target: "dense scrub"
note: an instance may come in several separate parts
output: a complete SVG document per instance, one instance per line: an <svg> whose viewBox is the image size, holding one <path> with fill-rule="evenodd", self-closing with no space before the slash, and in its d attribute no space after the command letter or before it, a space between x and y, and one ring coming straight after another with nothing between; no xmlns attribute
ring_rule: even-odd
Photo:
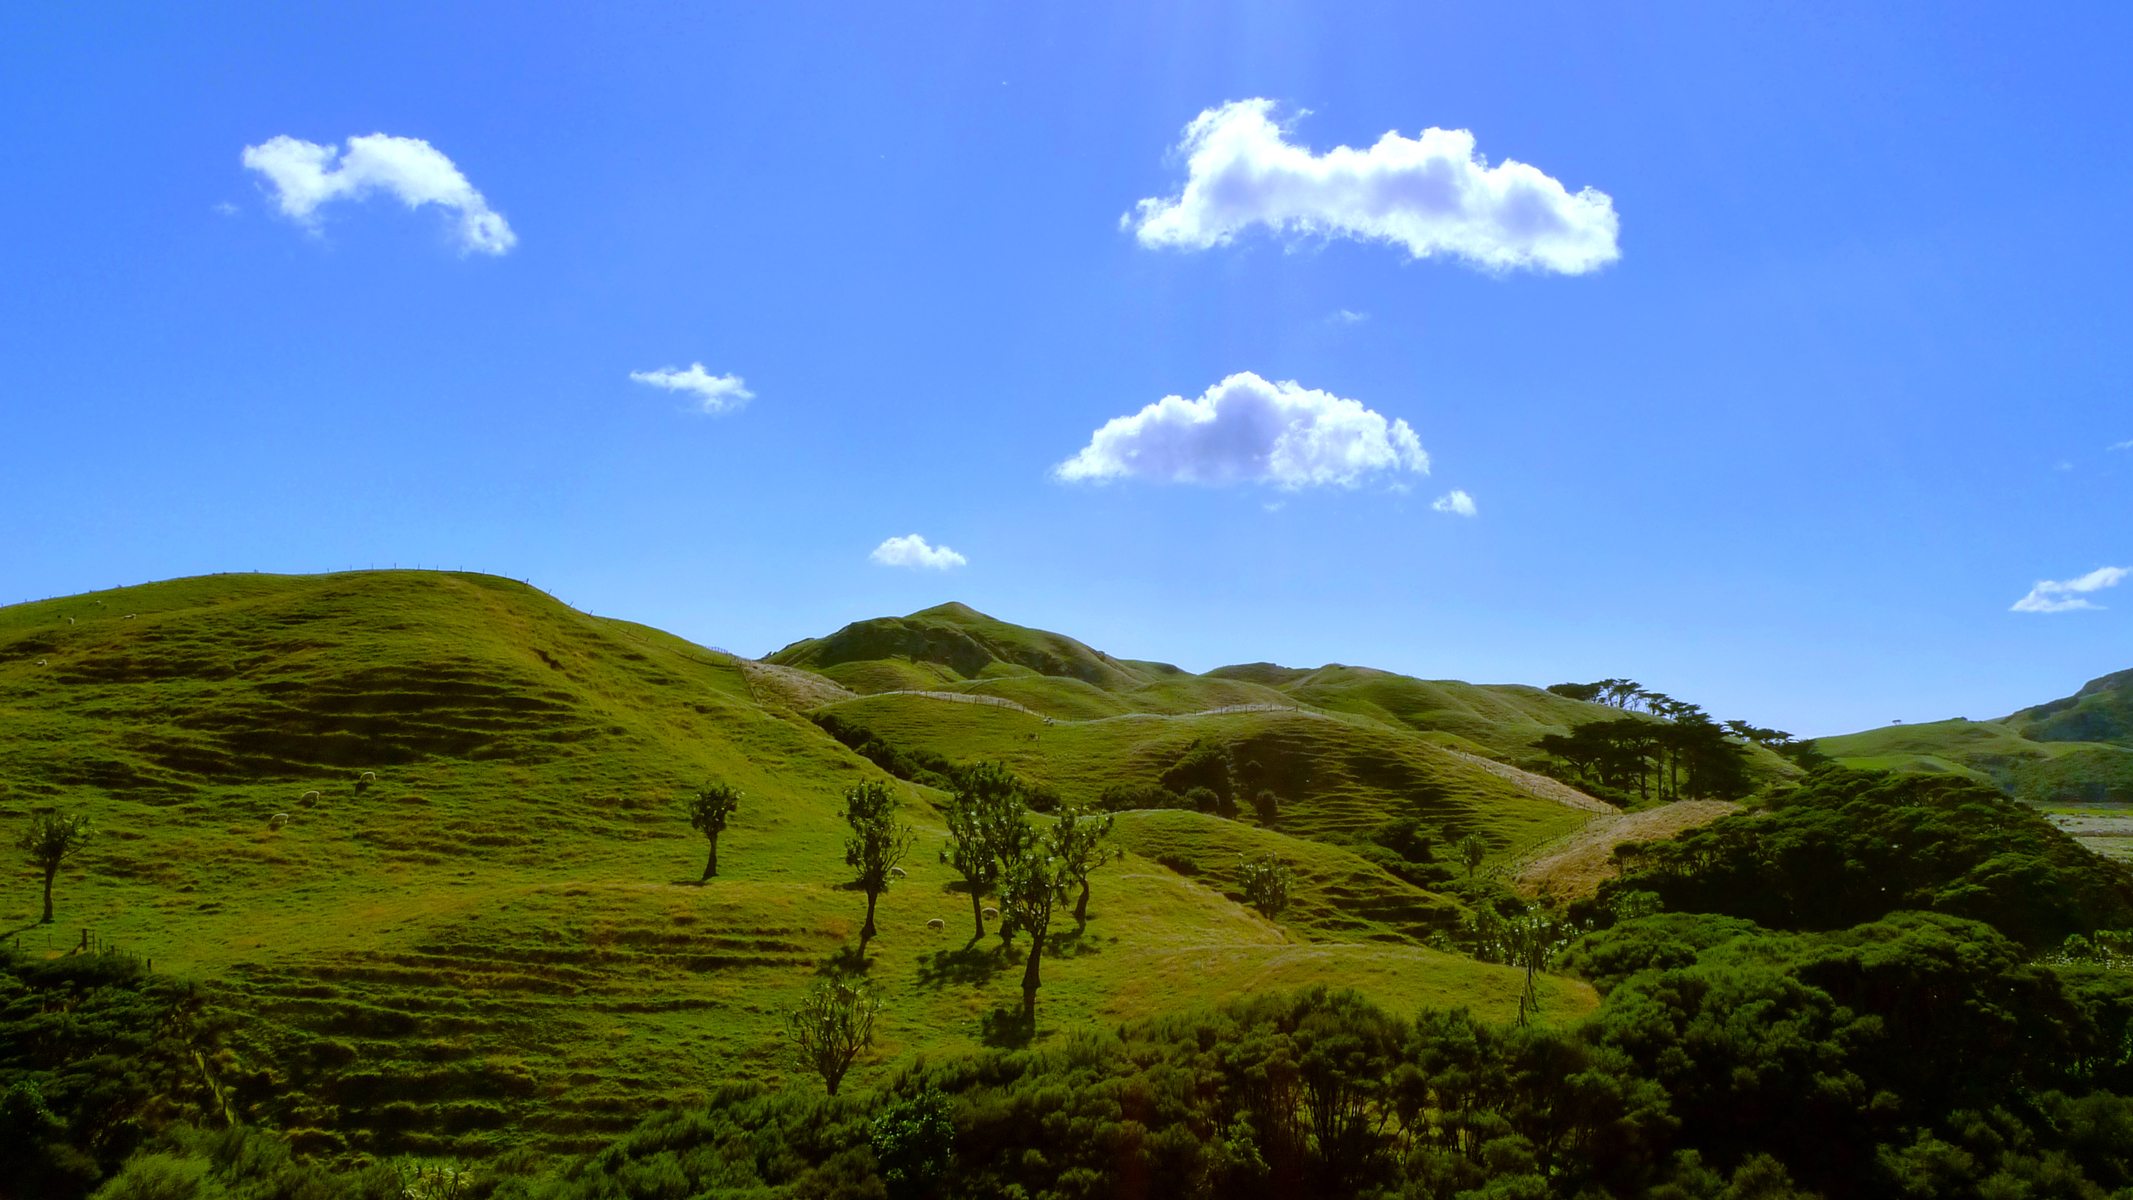
<svg viewBox="0 0 2133 1200"><path fill-rule="evenodd" d="M2133 871L2091 853L2034 812L1985 787L1958 778L1878 773L1825 766L1800 786L1773 796L1765 810L1726 817L1667 842L1620 847L1625 873L1601 888L1598 904L1604 908L1629 891L1654 892L1669 912L1728 913L1774 929L1833 930L1871 921L1901 909L1925 910L1982 921L2033 949L2055 946L2070 934L2133 927Z"/></svg>
<svg viewBox="0 0 2133 1200"><path fill-rule="evenodd" d="M219 1029L200 992L149 970L138 960L122 954L86 953L39 961L0 948L0 1165L0 1198L61 1197L80 1194L131 1154L154 1129L216 1106L213 1057Z"/></svg>

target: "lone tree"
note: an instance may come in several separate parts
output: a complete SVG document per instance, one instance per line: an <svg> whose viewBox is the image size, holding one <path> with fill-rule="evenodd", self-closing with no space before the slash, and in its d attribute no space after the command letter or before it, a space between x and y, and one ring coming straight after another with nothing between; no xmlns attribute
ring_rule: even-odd
<svg viewBox="0 0 2133 1200"><path fill-rule="evenodd" d="M1079 897L1073 914L1078 926L1086 926L1090 896L1090 875L1096 869L1120 857L1121 851L1102 843L1114 827L1115 815L1068 807L1060 812L1053 826L1046 832L1045 840L1065 877L1079 886Z"/></svg>
<svg viewBox="0 0 2133 1200"><path fill-rule="evenodd" d="M692 827L705 835L709 843L709 852L705 868L699 883L706 882L717 875L718 841L733 814L738 810L741 793L728 785L711 785L693 795L687 806L687 816Z"/></svg>
<svg viewBox="0 0 2133 1200"><path fill-rule="evenodd" d="M842 1080L857 1056L872 1043L873 1021L881 1006L862 979L834 978L818 982L800 1007L787 1016L798 1049L800 1063L822 1077L829 1095L836 1095Z"/></svg>
<svg viewBox="0 0 2133 1200"><path fill-rule="evenodd" d="M1293 871L1281 858L1271 853L1254 860L1240 860L1242 886L1246 901L1271 921L1288 906L1294 880Z"/></svg>
<svg viewBox="0 0 2133 1200"><path fill-rule="evenodd" d="M1034 1025L1037 989L1041 986L1040 962L1050 922L1057 906L1063 903L1069 879L1058 860L1041 848L1032 846L1004 863L1000 895L1003 912L1002 930L1028 932L1031 942L1022 983L1023 999L1022 1019L1026 1027Z"/></svg>
<svg viewBox="0 0 2133 1200"><path fill-rule="evenodd" d="M870 781L846 790L844 816L852 831L845 844L847 865L858 869L857 885L867 894L867 911L860 937L859 954L863 960L867 944L876 933L875 912L878 898L890 885L893 870L904 860L916 838L911 826L896 823L897 798L885 784Z"/></svg>
<svg viewBox="0 0 2133 1200"><path fill-rule="evenodd" d="M1466 868L1468 879L1472 878L1475 872L1485 859L1489 849L1486 841L1477 834L1470 833L1460 839L1455 848L1460 862Z"/></svg>
<svg viewBox="0 0 2133 1200"><path fill-rule="evenodd" d="M62 816L52 813L35 814L16 843L43 872L43 915L40 923L52 923L54 919L52 892L55 877L64 860L80 850L90 840L91 822L87 815Z"/></svg>
<svg viewBox="0 0 2133 1200"><path fill-rule="evenodd" d="M962 874L970 891L974 920L973 944L985 935L982 897L997 891L1003 858L1018 853L1027 839L1027 822L1023 819L1017 781L1004 766L994 763L981 763L957 773L946 816L951 839L939 859Z"/></svg>

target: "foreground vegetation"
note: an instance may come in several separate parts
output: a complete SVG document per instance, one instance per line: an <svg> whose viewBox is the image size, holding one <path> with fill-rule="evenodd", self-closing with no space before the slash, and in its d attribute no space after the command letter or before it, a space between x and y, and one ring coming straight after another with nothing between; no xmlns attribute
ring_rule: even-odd
<svg viewBox="0 0 2133 1200"><path fill-rule="evenodd" d="M1605 997L1589 1016L1544 1001L1554 1020L1513 1022L1435 1001L1403 1009L1325 986L1261 990L1040 1041L917 1058L857 1089L736 1084L654 1114L606 1146L562 1158L376 1159L334 1167L293 1153L301 1139L243 1126L198 1064L233 1033L187 989L118 954L0 963L2 1046L37 1048L0 1064L10 1161L34 1163L46 1195L81 1194L104 1171L104 1197L525 1197L529 1200L648 1200L705 1196L1206 1196L1621 1197L2101 1197L2133 1194L2133 975L2122 956L2133 878L1981 786L1824 768L1759 814L1729 817L1677 843L1638 850L1556 958ZM1896 832L1932 843L1883 900L1809 909L1780 900L1740 916L1743 871L1781 898L1818 895Z"/></svg>

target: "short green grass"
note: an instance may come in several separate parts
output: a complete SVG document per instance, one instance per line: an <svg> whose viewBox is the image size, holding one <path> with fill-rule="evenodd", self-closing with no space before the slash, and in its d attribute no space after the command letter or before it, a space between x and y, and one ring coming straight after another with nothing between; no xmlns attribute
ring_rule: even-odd
<svg viewBox="0 0 2133 1200"><path fill-rule="evenodd" d="M315 576L217 575L0 609L0 834L43 806L93 814L99 834L58 881L59 924L38 927L36 878L21 868L0 898L0 928L33 950L61 953L85 931L216 989L250 1016L218 1071L309 1150L481 1154L520 1140L553 1150L589 1148L658 1105L739 1077L797 1086L780 1033L781 1014L852 945L864 899L842 886L840 791L879 772L790 711L759 705L731 659L660 631L579 613L518 582L479 575L394 570ZM1384 938L1406 918L1376 905L1447 906L1341 851L1292 836L1358 827L1417 797L1493 836L1501 855L1583 818L1483 779L1446 784L1433 750L1364 719L1256 713L1221 717L1132 717L1055 727L1011 710L907 696L851 701L963 722L972 752L1018 760L1029 747L1062 750L1046 769L1070 790L1108 772L1107 756L1218 735L1293 753L1312 773L1276 831L1184 813L1132 814L1119 838L1134 854L1100 872L1087 930L1062 919L1040 1004L1040 1038L1255 987L1352 984L1393 1008L1457 1001L1499 1017L1515 1011L1516 973ZM862 1082L883 1078L914 1056L979 1045L989 1012L1016 1001L1020 962L969 942L970 902L934 855L945 838L929 791L896 782L921 837L908 874L884 899L869 972L887 1002L878 1049L859 1069ZM1294 917L1270 923L1223 894L1236 852L1279 847L1300 864ZM686 790L715 778L747 793L721 848L722 877L696 887L705 844L679 818ZM1591 1008L1590 990L1551 980L1547 1013L1566 1017ZM1098 658L1092 671L1160 684L1161 666ZM1152 859L1193 854L1208 868L1187 876Z"/></svg>

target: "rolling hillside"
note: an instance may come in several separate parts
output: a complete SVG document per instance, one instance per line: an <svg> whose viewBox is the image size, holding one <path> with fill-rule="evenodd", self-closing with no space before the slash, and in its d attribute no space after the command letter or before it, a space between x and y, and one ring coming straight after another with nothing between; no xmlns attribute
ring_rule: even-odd
<svg viewBox="0 0 2133 1200"><path fill-rule="evenodd" d="M1256 986L1355 985L1398 1012L1430 1000L1503 1016L1515 1009L1519 976L1426 945L1463 907L1391 873L1354 840L1389 819L1413 820L1438 840L1479 831L1497 860L1578 827L1590 814L1524 791L1381 716L1308 703L1265 683L1123 660L952 606L848 630L752 664L645 627L581 614L516 581L470 574L382 570L317 576L214 575L0 608L0 829L10 837L38 809L89 813L98 833L58 880L58 924L39 927L35 875L20 866L0 898L0 930L30 953L62 954L88 936L201 982L241 1015L229 1057L206 1067L250 1119L291 1130L307 1151L486 1154L521 1141L549 1151L593 1147L659 1102L697 1096L722 1079L790 1079L780 1019L824 968L849 952L864 902L844 885L840 792L884 772L808 718L838 713L894 739L1005 761L1076 800L1139 772L1229 762L1283 799L1272 826L1181 811L1122 815L1123 861L1098 873L1090 926L1057 941L1040 1004L1040 1037ZM965 947L970 902L934 857L945 836L931 789L896 781L920 840L906 880L885 896L869 974L889 1005L861 1080L885 1078L914 1053L978 1045L992 1010L1015 1000L1017 975L985 946ZM746 793L713 882L696 887L704 847L679 812L688 790L716 779ZM1278 925L1241 906L1232 891L1238 855L1273 852L1297 866L1296 904ZM1595 1004L1590 988L1553 979L1544 1011L1565 1017Z"/></svg>
<svg viewBox="0 0 2133 1200"><path fill-rule="evenodd" d="M1867 768L1959 774L1999 787L2019 799L2049 805L2113 804L2133 802L2133 671L2123 671L2092 680L2072 696L2024 709L1997 720L1975 721L1959 718L1923 724L1895 725L1816 741L1819 749L1847 765Z"/></svg>

